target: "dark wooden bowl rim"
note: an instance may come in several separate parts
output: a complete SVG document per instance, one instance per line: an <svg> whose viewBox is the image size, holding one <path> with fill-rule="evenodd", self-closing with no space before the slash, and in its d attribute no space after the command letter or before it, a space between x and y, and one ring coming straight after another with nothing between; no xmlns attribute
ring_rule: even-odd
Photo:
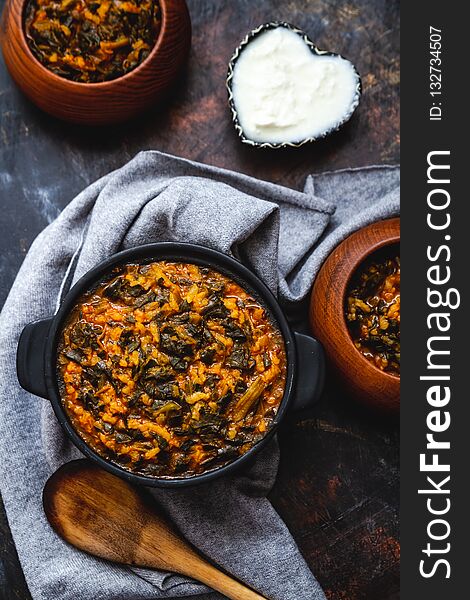
<svg viewBox="0 0 470 600"><path fill-rule="evenodd" d="M20 19L18 27L22 34L20 41L23 50L27 55L29 59L33 60L38 67L44 77L60 82L65 82L65 85L73 87L82 88L90 86L94 88L108 89L112 87L116 87L121 81L128 80L135 76L144 68L147 63L151 61L158 52L165 38L167 23L166 0L157 0L161 10L161 27L154 45L149 54L139 65L127 73L112 80L94 83L78 82L60 76L47 69L35 56L31 50L28 43L24 27L24 16L25 6L28 0L10 0L12 3L21 5L21 11L19 11Z"/></svg>

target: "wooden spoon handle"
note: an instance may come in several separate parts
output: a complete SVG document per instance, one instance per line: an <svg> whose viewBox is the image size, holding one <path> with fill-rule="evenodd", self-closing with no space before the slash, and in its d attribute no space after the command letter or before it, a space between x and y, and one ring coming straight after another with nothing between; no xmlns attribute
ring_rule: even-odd
<svg viewBox="0 0 470 600"><path fill-rule="evenodd" d="M223 594L231 600L268 600L267 598L254 591L241 582L226 574L196 554L191 553L187 558L184 569L177 569L180 574L186 575L203 583L215 590Z"/></svg>

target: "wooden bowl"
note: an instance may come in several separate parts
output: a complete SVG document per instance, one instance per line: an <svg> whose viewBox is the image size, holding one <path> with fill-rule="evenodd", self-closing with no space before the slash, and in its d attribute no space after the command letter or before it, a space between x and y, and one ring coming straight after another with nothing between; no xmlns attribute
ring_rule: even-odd
<svg viewBox="0 0 470 600"><path fill-rule="evenodd" d="M317 277L312 291L309 316L312 329L316 338L323 344L330 367L350 395L362 403L382 411L395 412L399 410L400 396L400 377L383 372L365 358L354 345L349 332L344 313L346 294L351 277L363 261L379 250L400 243L400 218L395 218L374 223L354 233L337 246L324 263Z"/></svg>
<svg viewBox="0 0 470 600"><path fill-rule="evenodd" d="M23 26L23 13L26 0L7 0L2 18L0 42L6 65L12 77L28 98L47 113L69 122L91 125L102 125L123 121L137 115L163 98L176 79L188 56L191 40L191 27L189 14L185 0L160 0L162 15L161 29L155 45L149 55L138 67L119 78L101 83L83 83L71 81L54 74L41 64L32 53L27 43Z"/></svg>

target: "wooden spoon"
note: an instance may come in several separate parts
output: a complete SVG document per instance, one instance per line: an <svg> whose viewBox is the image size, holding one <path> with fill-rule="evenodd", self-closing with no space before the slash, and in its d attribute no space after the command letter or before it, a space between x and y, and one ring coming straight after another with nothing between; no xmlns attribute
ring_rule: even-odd
<svg viewBox="0 0 470 600"><path fill-rule="evenodd" d="M149 501L144 492L86 460L78 460L66 464L50 477L45 486L43 494L43 502L45 513L52 527L67 542L88 553L111 561L135 566L172 571L195 579L220 592L232 600L267 600L265 598L223 572L198 555L192 547L178 535L170 524Z"/></svg>

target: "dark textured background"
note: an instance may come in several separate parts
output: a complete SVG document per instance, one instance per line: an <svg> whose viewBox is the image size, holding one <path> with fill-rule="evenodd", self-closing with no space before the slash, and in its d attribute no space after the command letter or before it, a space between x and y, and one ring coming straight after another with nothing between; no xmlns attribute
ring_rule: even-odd
<svg viewBox="0 0 470 600"><path fill-rule="evenodd" d="M18 92L1 63L0 72L0 307L32 240L82 188L101 175L120 166L142 149L157 149L300 188L309 173L352 166L399 163L399 4L398 0L188 0L193 26L193 46L187 73L167 107L156 108L139 121L124 126L96 129L68 126L41 113ZM281 433L282 461L279 477L270 499L289 527L330 600L394 600L399 598L398 488L399 484L398 429L396 423L366 415L328 380L325 396L313 412L285 425ZM360 108L349 125L326 141L292 151L258 151L242 146L234 134L227 107L224 80L230 54L247 31L265 21L280 19L300 26L321 47L340 52L355 63L363 77L364 93ZM0 510L0 600L29 599L5 517Z"/></svg>

